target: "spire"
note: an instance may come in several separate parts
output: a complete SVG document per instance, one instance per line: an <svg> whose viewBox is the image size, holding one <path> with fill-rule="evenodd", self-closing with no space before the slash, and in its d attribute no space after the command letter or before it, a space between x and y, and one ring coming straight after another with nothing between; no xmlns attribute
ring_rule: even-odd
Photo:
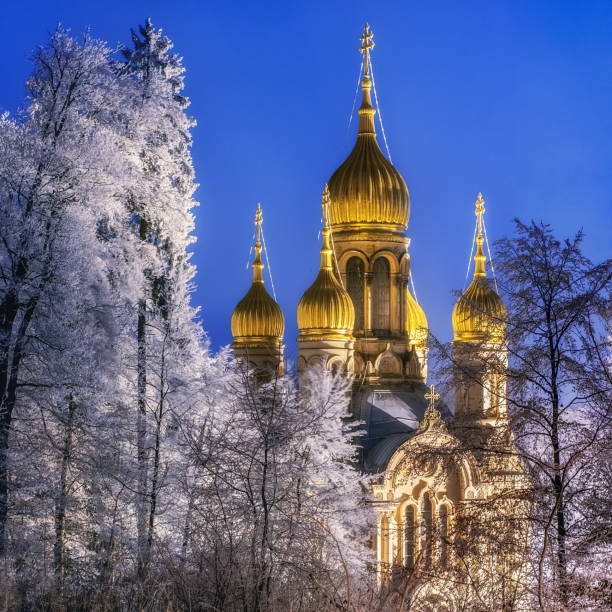
<svg viewBox="0 0 612 612"><path fill-rule="evenodd" d="M262 245L260 240L261 230L261 225L263 220L261 207L258 202L258 205L255 217L256 234L255 253L254 261L252 265L253 269L253 283L263 283L263 264L261 259Z"/></svg>
<svg viewBox="0 0 612 612"><path fill-rule="evenodd" d="M373 35L367 23L362 34L359 50L363 55L364 74L361 84L363 91L363 100L358 111L359 119L357 139L351 152L342 165L336 170L328 181L331 199L328 220L333 230L356 229L360 231L372 229L403 233L406 229L409 221L410 203L409 193L404 180L399 172L383 154L377 142L374 118L376 113L370 95L374 85L372 69L371 52L374 46Z"/></svg>
<svg viewBox="0 0 612 612"><path fill-rule="evenodd" d="M483 248L484 240L482 228L482 218L485 212L484 201L480 192L479 191L475 212L477 217L478 231L476 239L477 245L476 253L474 258L475 262L475 268L474 277L486 277L485 263L486 259Z"/></svg>
<svg viewBox="0 0 612 612"><path fill-rule="evenodd" d="M255 255L253 263L253 281L247 293L234 309L231 320L231 328L234 339L234 347L247 345L270 346L278 347L282 342L282 338L284 331L284 316L279 306L268 293L265 287L263 279L263 265L261 257L262 247L261 239L262 209L258 203L255 219L256 232Z"/></svg>
<svg viewBox="0 0 612 612"><path fill-rule="evenodd" d="M320 251L321 255L321 270L332 270L332 251L330 243L329 214L330 196L328 186L326 183L322 197L323 218L324 224L322 232L322 246Z"/></svg>
<svg viewBox="0 0 612 612"><path fill-rule="evenodd" d="M490 339L499 340L504 338L507 318L507 312L503 301L490 284L486 276L485 263L486 259L483 248L484 239L483 232L483 217L485 210L483 196L479 192L476 204L477 228L474 278L466 290L461 294L454 307L452 317L455 341L470 342L480 342L484 339Z"/></svg>
<svg viewBox="0 0 612 612"><path fill-rule="evenodd" d="M372 87L372 82L370 78L370 53L374 46L373 37L369 24L365 23L364 31L361 37L361 44L358 50L363 54L364 70L364 75L361 84L363 93L361 106L358 111L360 117L359 122L358 135L371 135L375 136L374 116L376 112L372 105L371 96L370 91Z"/></svg>
<svg viewBox="0 0 612 612"><path fill-rule="evenodd" d="M354 306L348 293L340 283L333 271L332 264L332 249L330 243L329 208L331 200L327 184L322 195L322 202L324 225L322 232L321 263L319 272L314 282L303 295L298 305L297 316L298 325L301 340L315 337L319 338L352 339L355 317Z"/></svg>

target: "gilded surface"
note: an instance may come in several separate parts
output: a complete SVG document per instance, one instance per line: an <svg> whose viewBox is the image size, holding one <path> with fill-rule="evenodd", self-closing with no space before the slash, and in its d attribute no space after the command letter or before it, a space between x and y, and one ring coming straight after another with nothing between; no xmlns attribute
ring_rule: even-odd
<svg viewBox="0 0 612 612"><path fill-rule="evenodd" d="M334 173L328 182L331 197L330 216L330 223L333 229L345 226L353 228L358 223L362 228L383 227L392 231L405 231L408 225L410 206L408 189L401 175L383 154L377 142L374 122L375 110L372 105L369 54L374 45L371 32L366 24L360 49L364 56L364 76L361 83L362 89L362 103L359 109L359 126L356 144L346 160Z"/></svg>
<svg viewBox="0 0 612 612"><path fill-rule="evenodd" d="M355 318L354 306L348 293L337 279L332 267L332 251L330 242L329 213L329 192L326 186L322 201L324 220L324 226L322 233L321 264L319 274L310 288L306 290L299 303L297 313L297 319L300 337L315 337L348 338L352 337Z"/></svg>
<svg viewBox="0 0 612 612"><path fill-rule="evenodd" d="M277 345L281 343L284 330L284 316L279 306L268 293L264 285L263 276L263 264L261 258L262 247L260 237L262 218L262 213L260 205L258 205L255 221L257 231L253 266L253 279L251 287L245 296L237 305L232 315L231 322L231 329L235 344L268 344Z"/></svg>
<svg viewBox="0 0 612 612"><path fill-rule="evenodd" d="M419 347L426 346L428 335L428 323L424 311L412 296L407 285L405 289L406 295L405 330L410 345L415 345Z"/></svg>
<svg viewBox="0 0 612 612"><path fill-rule="evenodd" d="M486 276L485 263L486 259L483 249L484 239L482 229L482 217L485 211L482 196L479 192L475 212L478 222L477 246L475 260L474 278L465 292L459 298L454 308L452 318L455 341L476 342L486 340L504 340L507 313L504 303L491 285L489 280Z"/></svg>

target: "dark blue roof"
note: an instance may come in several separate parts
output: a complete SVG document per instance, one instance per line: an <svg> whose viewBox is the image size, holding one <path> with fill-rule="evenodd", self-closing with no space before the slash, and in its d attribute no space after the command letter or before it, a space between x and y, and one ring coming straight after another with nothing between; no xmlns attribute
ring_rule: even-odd
<svg viewBox="0 0 612 612"><path fill-rule="evenodd" d="M362 446L362 468L368 472L382 472L396 449L416 431L428 405L424 396L429 390L424 383L404 383L400 387L376 388L367 387L356 392L353 397L353 415L364 423L363 428L365 432L360 441ZM440 402L437 406L445 419L451 416L448 408Z"/></svg>

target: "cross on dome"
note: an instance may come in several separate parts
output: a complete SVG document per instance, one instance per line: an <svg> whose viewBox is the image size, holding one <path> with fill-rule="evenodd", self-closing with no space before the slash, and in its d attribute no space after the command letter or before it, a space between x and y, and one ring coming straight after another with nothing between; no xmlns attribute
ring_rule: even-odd
<svg viewBox="0 0 612 612"><path fill-rule="evenodd" d="M482 218L484 214L485 210L484 206L485 202L482 197L482 193L478 192L478 198L475 204L476 206L475 214L476 214L478 222L478 234L481 235L482 233Z"/></svg>
<svg viewBox="0 0 612 612"><path fill-rule="evenodd" d="M364 31L361 37L361 45L358 50L364 55L364 75L369 77L369 56L371 51L374 47L375 43L373 41L373 34L368 23L366 23L364 27Z"/></svg>
<svg viewBox="0 0 612 612"><path fill-rule="evenodd" d="M256 238L256 242L259 243L260 241L260 236L262 220L262 210L259 202L257 208L257 209L255 217L255 223L257 230Z"/></svg>
<svg viewBox="0 0 612 612"><path fill-rule="evenodd" d="M431 392L426 393L424 397L429 400L429 404L428 411L435 411L435 402L440 398L440 394L435 393L435 387L432 383L429 387Z"/></svg>
<svg viewBox="0 0 612 612"><path fill-rule="evenodd" d="M322 196L322 200L323 218L324 226L328 227L329 221L328 215L329 213L329 207L331 202L331 198L328 185L326 182Z"/></svg>
<svg viewBox="0 0 612 612"><path fill-rule="evenodd" d="M483 249L484 242L483 229L483 217L485 210L484 201L480 192L478 194L478 198L475 204L476 207L475 212L477 219L477 234L476 241L477 247L474 259L475 261L475 276L480 277L486 277L485 263L486 259Z"/></svg>
<svg viewBox="0 0 612 612"><path fill-rule="evenodd" d="M263 219L260 203L258 203L255 218L256 233L255 252L255 257L252 265L253 269L253 282L263 283L263 263L261 259L262 246L261 239L261 227Z"/></svg>

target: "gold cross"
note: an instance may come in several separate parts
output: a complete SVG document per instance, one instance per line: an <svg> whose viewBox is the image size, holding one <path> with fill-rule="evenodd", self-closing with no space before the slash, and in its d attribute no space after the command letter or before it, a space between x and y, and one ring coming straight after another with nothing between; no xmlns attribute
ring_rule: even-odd
<svg viewBox="0 0 612 612"><path fill-rule="evenodd" d="M371 31L368 23L366 23L364 27L364 32L361 37L361 45L359 51L364 54L364 69L365 75L369 75L369 57L370 51L374 48L373 35Z"/></svg>
<svg viewBox="0 0 612 612"><path fill-rule="evenodd" d="M485 202L482 197L482 195L479 191L478 198L475 204L476 206L475 214L476 214L478 222L478 234L480 235L482 232L482 217L485 211L485 207L484 206Z"/></svg>
<svg viewBox="0 0 612 612"><path fill-rule="evenodd" d="M323 220L324 226L328 226L328 217L330 201L331 201L329 189L326 182L322 196Z"/></svg>
<svg viewBox="0 0 612 612"><path fill-rule="evenodd" d="M430 392L425 394L424 398L429 400L429 405L428 409L431 411L435 410L435 401L440 398L439 394L435 393L435 387L432 383L429 388L430 388Z"/></svg>
<svg viewBox="0 0 612 612"><path fill-rule="evenodd" d="M260 241L260 235L262 220L262 212L261 207L259 202L258 205L255 217L255 223L257 230L257 235L256 242L259 243Z"/></svg>

